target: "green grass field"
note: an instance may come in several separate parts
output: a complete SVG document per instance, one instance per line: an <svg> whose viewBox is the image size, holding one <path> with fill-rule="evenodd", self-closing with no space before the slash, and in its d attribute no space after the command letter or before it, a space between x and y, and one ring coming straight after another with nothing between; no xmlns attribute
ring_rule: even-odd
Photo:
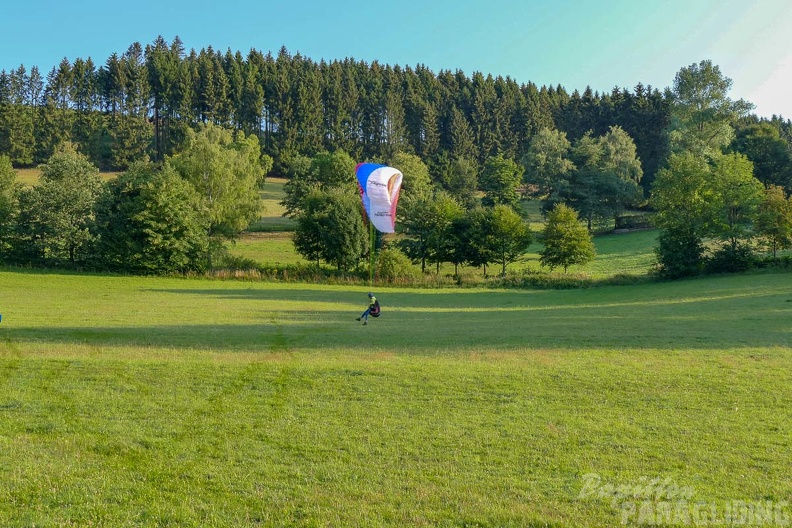
<svg viewBox="0 0 792 528"><path fill-rule="evenodd" d="M280 203L285 196L283 186L286 181L284 178L268 177L260 193L262 201L262 208L261 217L249 227L249 231L254 234L258 232L274 232L293 231L296 224L292 219L283 217L285 209Z"/></svg>
<svg viewBox="0 0 792 528"><path fill-rule="evenodd" d="M16 174L18 182L25 186L33 186L38 182L41 172L38 168L28 168L26 169L15 169Z"/></svg>
<svg viewBox="0 0 792 528"><path fill-rule="evenodd" d="M745 518L778 521L792 495L788 464L792 440L792 285L789 274L763 274L563 291L385 289L377 292L384 314L365 327L353 321L365 305L365 290L350 287L0 271L0 483L0 526L610 526L622 524L684 524L684 511L710 522Z"/></svg>

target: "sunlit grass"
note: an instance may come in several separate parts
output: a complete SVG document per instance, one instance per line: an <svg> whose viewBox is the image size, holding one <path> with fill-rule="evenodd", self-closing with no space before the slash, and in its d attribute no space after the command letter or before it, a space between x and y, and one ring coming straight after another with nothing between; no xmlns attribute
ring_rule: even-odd
<svg viewBox="0 0 792 528"><path fill-rule="evenodd" d="M268 231L264 232L249 232L244 234L229 247L229 251L232 255L252 260L263 265L305 263L305 261L294 249L291 231Z"/></svg>
<svg viewBox="0 0 792 528"><path fill-rule="evenodd" d="M286 195L282 188L287 179L281 178L269 177L266 181L260 193L262 201L262 208L261 217L249 227L249 232L280 232L293 231L295 227L295 222L288 218L282 217L286 210L280 203Z"/></svg>
<svg viewBox="0 0 792 528"><path fill-rule="evenodd" d="M38 181L40 176L41 171L37 168L26 168L22 169L14 169L17 177L17 182L25 186L31 186L35 185Z"/></svg>
<svg viewBox="0 0 792 528"><path fill-rule="evenodd" d="M633 486L655 477L694 490L694 500L716 505L729 501L786 501L792 492L787 465L792 442L792 393L785 389L792 381L792 288L788 274L764 274L568 291L440 290L386 289L376 292L383 304L383 315L365 327L353 320L365 305L365 290L350 287L0 271L2 290L0 338L0 478L3 483L1 525L355 526L458 525L499 526L611 526L621 524L621 506L601 497L580 497L587 475L596 474L604 484Z"/></svg>
<svg viewBox="0 0 792 528"><path fill-rule="evenodd" d="M593 276L609 276L621 273L635 275L644 275L655 266L656 260L655 248L658 231L654 230L645 230L622 233L616 233L597 236L594 239L596 250L596 256L593 261L585 266L571 266L569 272L584 272L589 273Z"/></svg>
<svg viewBox="0 0 792 528"><path fill-rule="evenodd" d="M41 169L37 167L33 168L22 168L14 169L17 177L17 182L27 187L33 186L37 184L41 175ZM107 171L109 172L101 172L100 176L104 179L109 181L117 177L122 172Z"/></svg>

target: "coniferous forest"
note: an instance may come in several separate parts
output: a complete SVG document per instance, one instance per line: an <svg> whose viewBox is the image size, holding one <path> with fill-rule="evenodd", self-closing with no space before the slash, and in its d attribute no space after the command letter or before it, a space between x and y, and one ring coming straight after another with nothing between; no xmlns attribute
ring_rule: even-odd
<svg viewBox="0 0 792 528"><path fill-rule="evenodd" d="M355 159L378 159L397 151L414 153L430 165L461 156L483 161L496 153L518 160L526 150L531 137L544 127L562 130L572 142L588 131L598 136L618 124L634 139L647 184L667 150L666 130L670 119L668 102L658 89L640 84L631 89L615 88L611 93L569 92L562 86L541 86L504 77L446 70L435 73L420 64L415 67L362 62L351 59L318 63L282 48L278 53L216 51L211 47L187 52L178 37L169 43L161 37L145 47L138 43L98 64L91 58L65 59L46 74L34 65L0 73L0 151L8 154L14 166L30 166L45 162L60 142L70 140L101 170L125 171L132 162L146 156L155 161L178 150L189 127L207 122L257 135L263 152L275 159L275 170L292 154L311 156L321 151L345 150Z"/></svg>

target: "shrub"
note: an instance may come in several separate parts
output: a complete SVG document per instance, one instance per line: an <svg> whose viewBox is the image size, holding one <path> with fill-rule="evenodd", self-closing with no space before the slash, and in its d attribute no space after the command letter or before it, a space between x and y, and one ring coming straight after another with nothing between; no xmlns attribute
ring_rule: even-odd
<svg viewBox="0 0 792 528"><path fill-rule="evenodd" d="M668 229L661 232L658 238L658 245L656 252L658 263L658 273L661 277L673 279L698 275L703 269L703 255L704 249L701 240L692 230L680 229Z"/></svg>
<svg viewBox="0 0 792 528"><path fill-rule="evenodd" d="M377 263L377 279L388 282L395 282L407 280L412 281L417 278L418 272L413 266L408 257L397 248L387 248L380 252Z"/></svg>
<svg viewBox="0 0 792 528"><path fill-rule="evenodd" d="M615 221L615 229L639 229L652 227L651 221L648 215L642 214L633 214L629 215L618 216Z"/></svg>
<svg viewBox="0 0 792 528"><path fill-rule="evenodd" d="M707 273L730 273L746 271L755 268L758 264L758 260L750 247L744 244L739 244L735 246L727 245L715 251L711 257L706 260L705 265L705 269Z"/></svg>

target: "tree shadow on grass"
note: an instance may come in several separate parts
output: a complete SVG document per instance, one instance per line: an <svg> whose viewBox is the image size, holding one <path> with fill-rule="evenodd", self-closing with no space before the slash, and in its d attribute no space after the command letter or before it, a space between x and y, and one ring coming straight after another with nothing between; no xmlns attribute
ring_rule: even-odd
<svg viewBox="0 0 792 528"><path fill-rule="evenodd" d="M792 288L788 287L788 275L768 275L576 290L497 290L485 289L409 290L394 288L375 291L383 306L382 316L365 327L354 320L367 305L366 287L300 285L206 281L169 281L166 289L158 278L144 284L125 279L109 295L96 286L79 290L80 295L58 298L57 311L48 306L25 325L16 322L11 312L0 325L0 349L12 350L15 343L82 343L99 347L155 347L205 350L266 352L379 351L408 354L444 354L512 350L558 349L563 350L609 349L714 350L765 347L788 347L792 345ZM41 310L41 305L16 298L16 311Z"/></svg>
<svg viewBox="0 0 792 528"><path fill-rule="evenodd" d="M13 322L4 320L0 333L0 342L27 343L77 343L98 346L169 347L201 350L266 352L375 351L410 354L442 354L471 351L553 349L572 350L601 349L692 349L713 350L766 347L789 347L792 341L792 304L774 296L752 301L747 308L733 309L738 300L728 297L675 302L658 299L648 302L626 300L578 305L503 303L496 301L456 307L434 296L423 305L400 305L396 295L393 304L384 306L382 316L370 319L366 327L354 320L359 312L337 302L317 307L315 298L302 310L263 309L260 313L236 324L225 321L214 323L197 315L194 324L157 324L98 326L81 326L67 323L63 326L14 327ZM259 289L249 293L218 291L211 295L252 295L255 299L268 300L272 295Z"/></svg>

